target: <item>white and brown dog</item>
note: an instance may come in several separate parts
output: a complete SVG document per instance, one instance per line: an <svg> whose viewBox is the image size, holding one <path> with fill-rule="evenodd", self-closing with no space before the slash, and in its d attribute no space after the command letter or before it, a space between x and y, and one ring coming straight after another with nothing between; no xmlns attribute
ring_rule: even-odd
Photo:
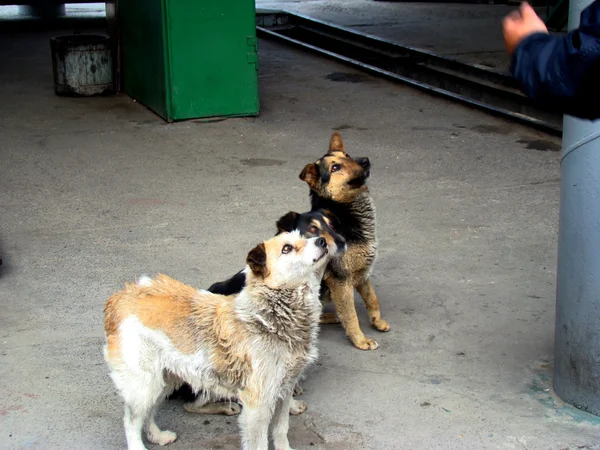
<svg viewBox="0 0 600 450"><path fill-rule="evenodd" d="M319 299L320 282L327 263L340 249L327 243L323 237L306 239L295 231L281 234L255 247L247 256L248 271L246 285L239 295L227 297L197 290L164 275L130 284L110 298L105 305L105 359L111 370L111 378L125 402L124 426L129 450L143 449L142 428L150 442L165 445L175 441L177 435L171 431L161 431L154 421L155 409L167 395L184 382L211 398L237 398L244 404L240 420L243 449L267 450L269 425L273 420L272 435L276 449L288 450L289 409L293 388L306 366L317 358L317 338L321 306Z"/></svg>

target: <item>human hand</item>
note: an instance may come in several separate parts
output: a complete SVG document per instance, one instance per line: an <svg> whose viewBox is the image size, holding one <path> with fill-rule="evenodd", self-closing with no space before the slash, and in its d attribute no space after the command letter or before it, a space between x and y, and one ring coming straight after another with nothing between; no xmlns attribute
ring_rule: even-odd
<svg viewBox="0 0 600 450"><path fill-rule="evenodd" d="M518 10L512 12L504 18L502 25L505 44L508 52L511 56L521 41L531 34L541 32L548 33L546 25L539 17L531 6L527 2L523 2Z"/></svg>

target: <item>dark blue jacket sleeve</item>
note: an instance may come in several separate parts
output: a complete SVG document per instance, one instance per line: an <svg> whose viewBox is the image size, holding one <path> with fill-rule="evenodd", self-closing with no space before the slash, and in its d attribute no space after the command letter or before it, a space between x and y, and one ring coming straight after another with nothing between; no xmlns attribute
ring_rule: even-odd
<svg viewBox="0 0 600 450"><path fill-rule="evenodd" d="M550 35L543 33L536 33L524 39L516 49L511 62L511 71L525 93L550 109L590 120L600 118L600 0L596 0L581 13L580 27L563 36Z"/></svg>

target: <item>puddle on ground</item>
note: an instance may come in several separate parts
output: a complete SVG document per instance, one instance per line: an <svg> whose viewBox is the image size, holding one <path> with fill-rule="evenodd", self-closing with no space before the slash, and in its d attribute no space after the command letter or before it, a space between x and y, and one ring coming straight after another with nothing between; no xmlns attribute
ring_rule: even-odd
<svg viewBox="0 0 600 450"><path fill-rule="evenodd" d="M241 164L246 166L253 167L263 167L276 166L285 164L285 160L272 159L262 158L248 158L240 160Z"/></svg>

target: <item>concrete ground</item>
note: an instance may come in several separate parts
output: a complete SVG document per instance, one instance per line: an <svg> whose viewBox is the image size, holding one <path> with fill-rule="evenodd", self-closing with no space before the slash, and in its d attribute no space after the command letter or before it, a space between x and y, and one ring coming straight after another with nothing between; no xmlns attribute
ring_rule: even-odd
<svg viewBox="0 0 600 450"><path fill-rule="evenodd" d="M506 5L416 2L361 0L256 0L257 7L287 10L354 29L360 32L371 34L400 44L418 48L473 64L480 64L499 71L507 71L509 63L502 36L501 23L504 16L517 7ZM543 18L547 8L535 8Z"/></svg>
<svg viewBox="0 0 600 450"><path fill-rule="evenodd" d="M379 257L373 280L392 331L384 335L370 329L362 302L356 304L364 331L379 341L380 349L364 353L352 347L339 326L324 326L320 338L321 361L309 370L303 397L310 406L305 414L291 419L290 441L296 449L599 449L600 419L563 404L551 391L557 215L559 191L559 140L445 100L355 72L346 67L271 43L260 41L261 113L260 117L167 124L127 96L84 99L59 98L53 94L48 35L0 35L0 237L4 263L1 279L0 447L6 449L123 449L122 404L112 385L102 357L102 307L110 294L141 273L163 272L201 288L240 269L249 248L273 234L275 220L287 211L308 209L307 188L297 177L303 166L323 154L332 130L341 130L350 154L369 156L373 164L371 188L378 210ZM235 449L240 445L236 419L228 417L203 417L185 413L179 401L165 403L157 416L159 424L180 434L172 449Z"/></svg>

